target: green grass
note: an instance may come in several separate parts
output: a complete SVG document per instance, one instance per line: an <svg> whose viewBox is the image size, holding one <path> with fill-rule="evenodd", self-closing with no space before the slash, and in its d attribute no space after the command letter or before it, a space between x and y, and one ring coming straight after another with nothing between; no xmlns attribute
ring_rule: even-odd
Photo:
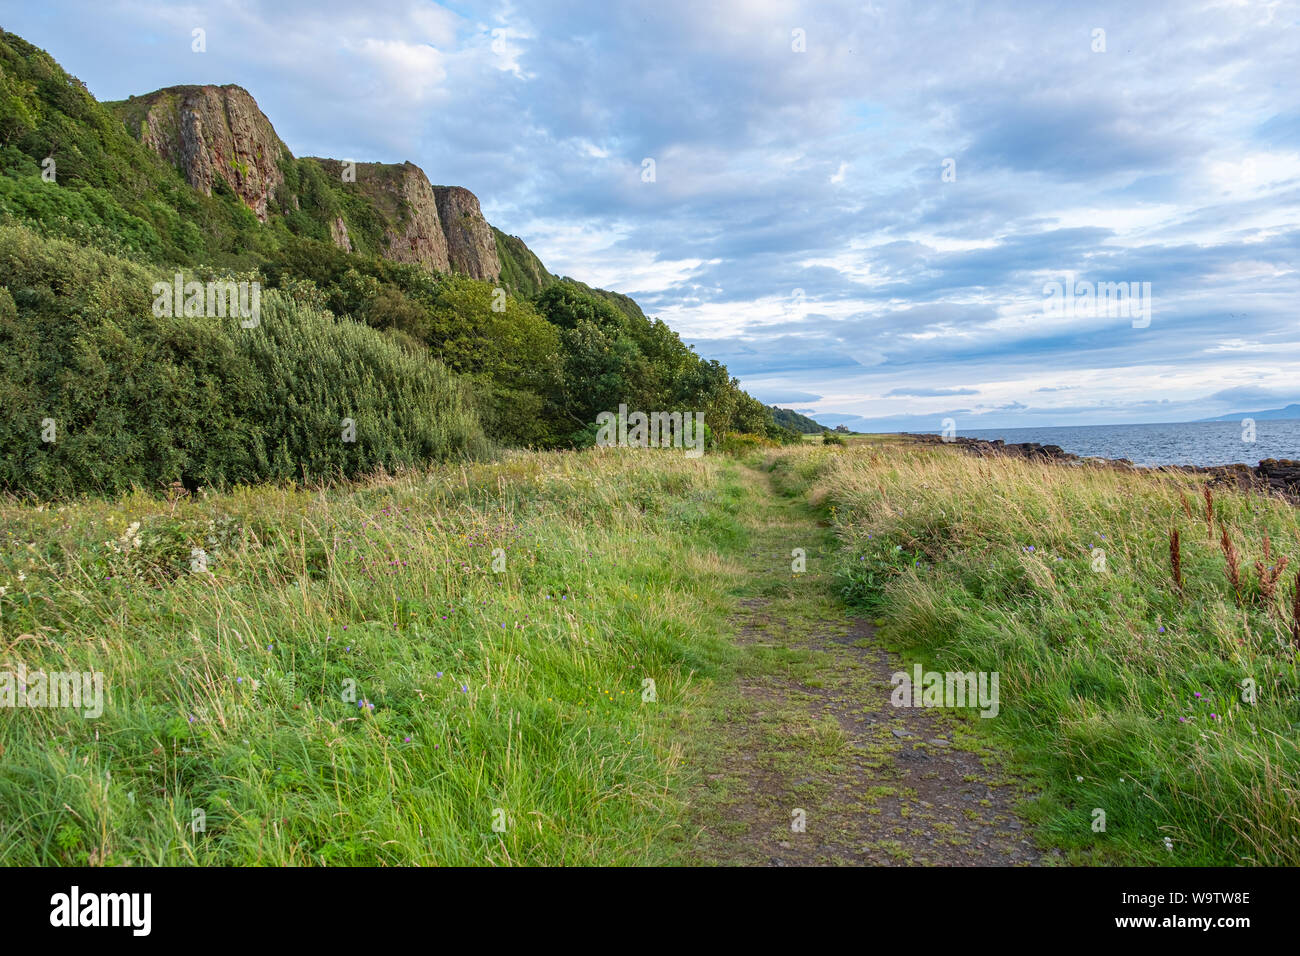
<svg viewBox="0 0 1300 956"><path fill-rule="evenodd" d="M736 495L718 458L607 450L581 454L516 454L497 464L446 467L324 491L267 486L169 501L142 495L61 505L0 504L0 670L102 671L108 703L97 720L66 709L0 709L0 865L641 864L663 861L684 810L684 770L677 730L702 685L729 658L719 548L736 544ZM191 571L193 548L204 548L210 572ZM505 572L493 573L494 548L505 557ZM196 810L206 828L191 832Z"/></svg>
<svg viewBox="0 0 1300 956"><path fill-rule="evenodd" d="M1300 863L1300 679L1289 635L1291 574L1300 562L1300 520L1290 504L1216 491L1211 542L1196 478L969 458L947 448L879 441L747 452L765 463L778 496L761 495L733 458L628 450L510 455L496 463L442 466L323 489L267 485L167 499L142 494L53 504L0 502L0 671L100 671L108 700L98 719L68 709L0 707L0 865L649 864L713 859L691 844L693 758L709 759L737 678L779 672L813 687L843 679L819 655L779 648L760 635L743 651L732 644L737 598L769 597L800 633L845 611L826 587L807 593L756 569L795 538L833 568L841 595L871 613L903 660L937 670L998 670L1000 717L960 722L1030 775L1042 792L1027 810L1044 842L1064 847L1072 864L1258 865ZM845 740L833 725L799 724L798 775L837 766ZM1272 599L1265 598L1253 567L1265 535L1292 566ZM1228 581L1217 536L1224 525L1244 560L1240 601ZM1169 529L1181 532L1184 590L1171 586ZM202 549L209 571L193 571L194 549ZM1106 811L1106 831L1091 829L1096 808ZM1244 679L1256 685L1255 703L1243 699ZM695 815L721 811L706 799Z"/></svg>
<svg viewBox="0 0 1300 956"><path fill-rule="evenodd" d="M803 448L772 456L777 485L825 505L841 541L837 568L846 598L869 609L905 660L938 670L999 671L1001 716L972 722L1013 752L1044 788L1031 813L1047 837L1070 850L1071 862L1197 865L1300 865L1300 683L1289 608L1300 557L1300 522L1293 505L1237 492L1215 491L1212 538L1198 478L1089 467L1063 467L1012 460L980 460L946 449L894 444L842 449ZM1273 564L1286 554L1291 566L1269 599L1254 568L1268 534ZM1220 536L1224 526L1242 561L1240 600L1229 581ZM1172 585L1170 530L1180 531L1184 589ZM1096 809L1106 813L1105 832L1091 829ZM1254 703L1242 685L1254 681Z"/></svg>

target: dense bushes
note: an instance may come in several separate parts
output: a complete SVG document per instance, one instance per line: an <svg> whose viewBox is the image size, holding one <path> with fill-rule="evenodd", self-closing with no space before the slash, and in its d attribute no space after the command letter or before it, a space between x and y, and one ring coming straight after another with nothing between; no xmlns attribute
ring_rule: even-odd
<svg viewBox="0 0 1300 956"><path fill-rule="evenodd" d="M256 446L259 469L277 478L362 473L378 467L463 457L487 450L468 389L439 362L401 346L366 326L289 304L272 292L263 301L261 322L256 329L231 331L256 371L261 387L246 399L250 416L262 426ZM345 419L355 423L355 440L342 441Z"/></svg>
<svg viewBox="0 0 1300 956"><path fill-rule="evenodd" d="M359 474L373 468L464 456L483 450L484 442L468 391L438 362L403 347L376 330L313 309L272 291L262 295L259 326L245 330L236 318L154 317L152 284L168 277L99 252L9 226L0 228L0 406L0 489L44 495L120 491L133 485L156 489L178 480L190 486ZM343 441L343 418L355 423L355 441Z"/></svg>
<svg viewBox="0 0 1300 956"><path fill-rule="evenodd" d="M471 379L487 437L502 445L553 448L583 444L599 412L616 411L621 403L635 410L701 411L713 431L753 433L778 442L796 441L798 435L773 423L770 410L744 392L721 364L701 359L664 322L648 319L630 298L589 288L571 279L555 280L531 298L464 276L434 276L414 266L366 256L346 254L327 242L290 236L265 265L269 281L303 301L315 302L388 332L405 342L422 343L453 371Z"/></svg>

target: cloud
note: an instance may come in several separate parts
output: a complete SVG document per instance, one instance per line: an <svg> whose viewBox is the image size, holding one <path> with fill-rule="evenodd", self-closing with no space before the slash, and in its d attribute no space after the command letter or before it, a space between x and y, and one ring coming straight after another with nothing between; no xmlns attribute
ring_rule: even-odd
<svg viewBox="0 0 1300 956"><path fill-rule="evenodd" d="M769 2L728 5L725 14L689 0L664 0L649 8L572 0L530 6L470 1L445 6L416 0L244 2L160 6L129 0L54 0L9 10L5 27L46 48L103 99L180 83L235 82L250 90L295 154L417 162L433 180L474 189L493 224L522 237L552 270L633 295L707 357L723 360L746 388L868 423L930 421L953 396L979 397L971 414L1030 424L1192 419L1285 402L1300 377L1300 113L1284 77L1294 71L1296 11L1287 5L1098 2L1083 16L1068 4L874 5L844 0L809 5ZM1149 326L1137 328L1125 317L1043 315L1042 284L1069 271L1089 281L1150 281L1155 302ZM209 54L190 52L190 29L208 29ZM1091 30L1106 24L1106 52L1092 52ZM656 181L641 180L643 158L656 159ZM804 29L805 52L791 49L792 29Z"/></svg>
<svg viewBox="0 0 1300 956"><path fill-rule="evenodd" d="M787 407L795 404L819 401L823 396L816 394L803 392L785 391L773 391L754 395L766 404Z"/></svg>
<svg viewBox="0 0 1300 956"><path fill-rule="evenodd" d="M967 388L897 388L885 393L885 397L919 397L942 396L973 395L979 394L978 390Z"/></svg>

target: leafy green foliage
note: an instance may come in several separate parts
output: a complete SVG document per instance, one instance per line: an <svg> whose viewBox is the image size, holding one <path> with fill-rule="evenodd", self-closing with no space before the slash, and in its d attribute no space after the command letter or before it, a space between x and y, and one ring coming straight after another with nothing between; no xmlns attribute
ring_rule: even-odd
<svg viewBox="0 0 1300 956"><path fill-rule="evenodd" d="M819 434L829 431L826 427L809 418L790 409L779 408L771 405L771 410L774 421L781 426L802 434Z"/></svg>
<svg viewBox="0 0 1300 956"><path fill-rule="evenodd" d="M404 347L374 329L312 309L285 294L263 294L259 326L243 329L237 319L154 316L152 284L171 278L100 252L11 227L0 227L0 396L7 413L0 421L0 488L44 495L121 492L135 485L156 489L178 480L191 487L273 479L314 479L473 454L485 448L469 392L440 362ZM342 419L355 421L356 442L342 441ZM51 422L54 440L44 440Z"/></svg>
<svg viewBox="0 0 1300 956"><path fill-rule="evenodd" d="M558 280L548 272L538 257L517 237L508 235L493 227L498 257L501 267L501 283L512 294L528 297L534 296Z"/></svg>

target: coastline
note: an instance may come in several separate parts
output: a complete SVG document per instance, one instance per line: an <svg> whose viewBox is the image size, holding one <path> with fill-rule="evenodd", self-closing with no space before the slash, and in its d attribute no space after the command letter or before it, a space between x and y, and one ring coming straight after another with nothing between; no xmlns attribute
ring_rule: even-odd
<svg viewBox="0 0 1300 956"><path fill-rule="evenodd" d="M948 439L935 434L898 433L902 439L925 444L940 444L956 446L978 457L1009 457L1078 465L1090 465L1156 473L1174 473L1209 475L1211 485L1228 485L1262 494L1276 494L1294 503L1300 503L1300 461L1288 459L1263 459L1255 467L1243 463L1208 466L1186 465L1140 466L1125 458L1116 459L1072 454L1057 445L1031 442L1007 443L1000 439L988 440L960 436Z"/></svg>

